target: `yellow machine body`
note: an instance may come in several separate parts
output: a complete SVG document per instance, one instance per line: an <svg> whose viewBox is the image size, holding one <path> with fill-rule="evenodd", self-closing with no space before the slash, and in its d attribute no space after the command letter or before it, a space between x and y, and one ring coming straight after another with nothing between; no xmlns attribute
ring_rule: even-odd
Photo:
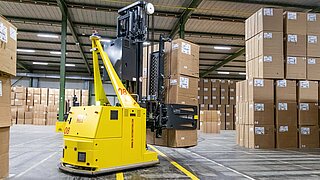
<svg viewBox="0 0 320 180"><path fill-rule="evenodd" d="M159 163L157 153L152 151L147 150L146 141L146 110L142 108L138 104L127 91L115 71L107 55L103 50L98 36L91 36L92 44L94 73L94 78L96 106L72 107L64 127L64 139L63 156L59 165L60 169L68 172L82 174L97 174L122 170L127 169L153 165ZM98 59L98 51L101 57L109 76L120 103L121 107L115 106L111 106L104 91L101 80Z"/></svg>

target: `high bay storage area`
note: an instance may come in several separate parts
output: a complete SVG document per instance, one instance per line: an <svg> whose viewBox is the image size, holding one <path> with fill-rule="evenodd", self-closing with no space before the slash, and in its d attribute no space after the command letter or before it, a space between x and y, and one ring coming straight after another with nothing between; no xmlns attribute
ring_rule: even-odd
<svg viewBox="0 0 320 180"><path fill-rule="evenodd" d="M139 50L127 52L124 48L119 52L111 48L130 47L125 43L116 44L119 38L143 39L141 34L135 36L135 27L127 35L128 26L120 26L116 23L132 21L138 15L126 21L126 10L118 10L135 2L102 0L90 1L56 0L48 1L0 0L0 117L0 179L88 179L93 178L112 179L320 179L319 97L320 89L319 43L320 23L319 4L314 1L238 1L180 0L150 1L153 6L140 2L145 12L139 17L148 19L148 31ZM105 168L113 171L91 177L78 172L95 172ZM112 64L115 57L123 52L123 66ZM99 49L96 30L102 38L99 42L104 46L103 50ZM110 66L107 59L100 54L106 51L111 60ZM141 71L134 71L140 58ZM139 43L131 43L130 48L137 48ZM136 167L132 169L116 169L119 167ZM122 80L115 80L116 72ZM124 19L116 21L119 15ZM94 58L97 51L100 58ZM110 73L113 65L116 71ZM141 89L136 83L139 79ZM138 77L129 73L138 73ZM141 165L153 165L148 168ZM144 21L133 21L138 24Z"/></svg>

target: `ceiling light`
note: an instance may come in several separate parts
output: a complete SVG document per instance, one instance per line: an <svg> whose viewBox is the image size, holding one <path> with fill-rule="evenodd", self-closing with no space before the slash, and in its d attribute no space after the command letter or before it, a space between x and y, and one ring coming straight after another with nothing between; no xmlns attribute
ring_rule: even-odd
<svg viewBox="0 0 320 180"><path fill-rule="evenodd" d="M39 34L36 36L40 37L49 38L59 38L59 36L58 35L50 34Z"/></svg>
<svg viewBox="0 0 320 180"><path fill-rule="evenodd" d="M75 67L75 64L65 64L65 66L70 67Z"/></svg>
<svg viewBox="0 0 320 180"><path fill-rule="evenodd" d="M237 73L240 75L246 75L246 73L242 72Z"/></svg>
<svg viewBox="0 0 320 180"><path fill-rule="evenodd" d="M35 51L36 50L28 49L17 49L18 52L23 52L34 53Z"/></svg>
<svg viewBox="0 0 320 180"><path fill-rule="evenodd" d="M102 69L104 69L104 66L101 66Z"/></svg>
<svg viewBox="0 0 320 180"><path fill-rule="evenodd" d="M55 51L50 51L50 54L61 55L61 52ZM68 54L67 52L66 54Z"/></svg>
<svg viewBox="0 0 320 180"><path fill-rule="evenodd" d="M231 47L221 46L214 46L214 49L219 50L231 50Z"/></svg>
<svg viewBox="0 0 320 180"><path fill-rule="evenodd" d="M100 39L100 42L111 42L111 40L109 39Z"/></svg>
<svg viewBox="0 0 320 180"><path fill-rule="evenodd" d="M221 74L230 74L230 72L219 71L216 73Z"/></svg>
<svg viewBox="0 0 320 180"><path fill-rule="evenodd" d="M143 45L150 45L150 42L143 42Z"/></svg>
<svg viewBox="0 0 320 180"><path fill-rule="evenodd" d="M48 63L42 62L33 62L34 65L48 65Z"/></svg>

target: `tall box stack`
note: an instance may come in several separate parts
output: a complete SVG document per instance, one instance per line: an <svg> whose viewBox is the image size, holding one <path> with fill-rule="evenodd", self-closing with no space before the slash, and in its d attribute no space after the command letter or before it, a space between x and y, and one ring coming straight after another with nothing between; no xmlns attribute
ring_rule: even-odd
<svg viewBox="0 0 320 180"><path fill-rule="evenodd" d="M11 94L11 76L16 76L16 60L17 38L17 30L14 26L4 19L5 18L0 17L1 30L0 37L0 72L0 133L0 160L1 164L0 173L0 179L6 179L9 174L9 138L11 121L11 113L10 106L15 103L15 94Z"/></svg>
<svg viewBox="0 0 320 180"><path fill-rule="evenodd" d="M211 82L211 92L212 100L211 98L212 105L216 106L216 105L220 104L220 92L221 94L220 87L220 80L214 79L212 79Z"/></svg>
<svg viewBox="0 0 320 180"><path fill-rule="evenodd" d="M297 95L298 103L298 116L299 138L299 147L302 148L315 148L319 147L319 133L318 106L318 81L298 81Z"/></svg>
<svg viewBox="0 0 320 180"><path fill-rule="evenodd" d="M65 101L69 103L70 107L71 106L73 105L72 101L73 103L73 98L75 94L75 89L66 89L65 92Z"/></svg>
<svg viewBox="0 0 320 180"><path fill-rule="evenodd" d="M307 79L310 80L320 80L320 75L319 71L320 67L320 50L319 52L320 46L320 19L320 15L315 13L307 13L306 16L307 16L306 20L307 29L306 27L307 37Z"/></svg>
<svg viewBox="0 0 320 180"><path fill-rule="evenodd" d="M16 87L13 89L15 93L15 106L25 106L26 104L26 97L27 99L26 92L26 88L24 87Z"/></svg>
<svg viewBox="0 0 320 180"><path fill-rule="evenodd" d="M47 105L39 104L35 104L34 107L34 115L33 124L36 125L46 125L47 113Z"/></svg>
<svg viewBox="0 0 320 180"><path fill-rule="evenodd" d="M270 78L281 79L284 77L283 50L283 9L266 8L262 8L257 12L247 19L245 24L246 54L246 61L247 79L258 78Z"/></svg>
<svg viewBox="0 0 320 180"><path fill-rule="evenodd" d="M286 79L306 79L306 64L307 66L306 59L307 50L306 39L306 13L298 12L284 12L284 21L285 43L285 49L286 69L285 67L286 73Z"/></svg>
<svg viewBox="0 0 320 180"><path fill-rule="evenodd" d="M40 104L44 105L48 105L48 88L41 88L41 103Z"/></svg>
<svg viewBox="0 0 320 180"><path fill-rule="evenodd" d="M195 44L189 42L182 39L177 39L165 44L165 58L164 62L165 88L165 103L172 104L181 104L197 106L198 104L198 89L199 67L199 46ZM155 138L154 142L156 145L160 145L174 147L178 147L193 146L197 144L197 130L187 130L165 129L163 133L161 138ZM153 137L150 133L148 136ZM211 95L210 88L208 90ZM150 131L146 132L154 133Z"/></svg>
<svg viewBox="0 0 320 180"><path fill-rule="evenodd" d="M276 80L275 83L275 102L276 114L275 118L276 136L276 148L297 148L298 143L297 124L297 104L296 81L292 80Z"/></svg>
<svg viewBox="0 0 320 180"><path fill-rule="evenodd" d="M26 105L31 106L35 105L34 104L34 88L27 88L27 94Z"/></svg>
<svg viewBox="0 0 320 180"><path fill-rule="evenodd" d="M220 133L220 123L221 125L219 111L213 110L205 110L200 112L200 130L205 133Z"/></svg>
<svg viewBox="0 0 320 180"><path fill-rule="evenodd" d="M59 108L59 105L48 105L47 110L47 118L46 125L55 125L57 120Z"/></svg>

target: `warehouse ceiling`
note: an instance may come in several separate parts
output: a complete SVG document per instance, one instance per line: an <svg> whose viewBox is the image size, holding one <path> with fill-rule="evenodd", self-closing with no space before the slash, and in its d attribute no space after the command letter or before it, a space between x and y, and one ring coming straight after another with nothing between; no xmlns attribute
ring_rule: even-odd
<svg viewBox="0 0 320 180"><path fill-rule="evenodd" d="M320 2L311 0L218 0L149 0L155 5L155 10L154 18L150 17L150 23L155 25L150 31L150 40L152 40L151 32L154 31L154 39L157 40L160 34L173 35L178 38L178 22L185 22L185 39L200 45L200 73L207 77L224 78L245 78L244 31L244 22L249 16L262 7L277 7L292 11L315 12L319 10ZM0 0L0 14L12 22L18 29L18 49L23 50L18 52L18 72L40 72L53 73L59 71L60 53L61 13L56 0ZM84 75L88 75L88 69L83 59L84 56L88 61L92 70L92 59L90 51L91 44L89 38L93 30L97 30L103 37L110 38L115 38L116 34L116 26L117 10L136 1L134 0L66 0L66 2L74 30L68 29L67 48L67 73L78 73ZM47 37L42 35L56 35L51 37ZM33 62L38 62L37 66ZM82 49L83 57L80 49Z"/></svg>

